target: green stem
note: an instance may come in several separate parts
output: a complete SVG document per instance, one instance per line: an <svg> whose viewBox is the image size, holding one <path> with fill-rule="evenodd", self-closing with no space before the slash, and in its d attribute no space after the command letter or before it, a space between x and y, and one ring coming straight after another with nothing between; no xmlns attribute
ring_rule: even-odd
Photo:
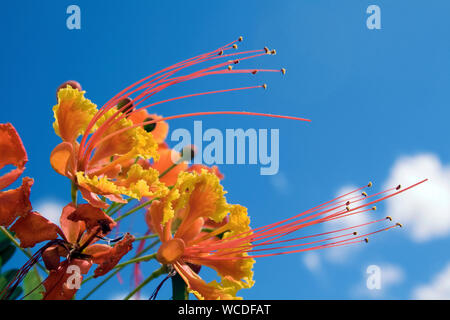
<svg viewBox="0 0 450 320"><path fill-rule="evenodd" d="M173 300L189 300L189 293L188 293L186 284L182 277L178 274L176 274L171 278L172 280L172 296Z"/></svg>
<svg viewBox="0 0 450 320"><path fill-rule="evenodd" d="M150 239L158 237L158 235L156 234L152 234L148 235L139 237L135 237L135 241L139 241L147 239Z"/></svg>
<svg viewBox="0 0 450 320"><path fill-rule="evenodd" d="M110 210L105 213L109 215L110 216L112 216L120 210L126 205L128 204L128 202L126 203L121 203L119 204L115 203L116 205L114 208L114 210Z"/></svg>
<svg viewBox="0 0 450 320"><path fill-rule="evenodd" d="M71 184L71 196L72 202L76 207L77 205L77 193L78 189L76 184L73 181Z"/></svg>
<svg viewBox="0 0 450 320"><path fill-rule="evenodd" d="M155 271L139 285L127 295L124 299L124 300L128 300L131 298L146 285L151 281L156 278L165 273L167 273L167 269L166 266L161 266L161 268L160 268Z"/></svg>
<svg viewBox="0 0 450 320"><path fill-rule="evenodd" d="M11 234L7 229L2 226L1 225L0 229L4 235L8 237L14 245L22 251L28 258L32 258L32 254L25 250L26 249L21 248L19 243L18 242ZM36 263L38 267L48 274L48 270L39 263Z"/></svg>
<svg viewBox="0 0 450 320"><path fill-rule="evenodd" d="M137 211L151 204L154 200L158 200L158 198L156 198L151 200L150 200L138 206L124 214L116 218L115 221L117 222L128 216Z"/></svg>
<svg viewBox="0 0 450 320"><path fill-rule="evenodd" d="M167 173L173 169L178 165L184 161L184 159L181 159L177 161L177 162L173 164L159 175L159 179L166 175Z"/></svg>

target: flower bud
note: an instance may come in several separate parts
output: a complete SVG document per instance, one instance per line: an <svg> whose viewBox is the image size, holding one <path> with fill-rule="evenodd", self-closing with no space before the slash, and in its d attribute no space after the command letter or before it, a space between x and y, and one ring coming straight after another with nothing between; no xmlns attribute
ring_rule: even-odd
<svg viewBox="0 0 450 320"><path fill-rule="evenodd" d="M66 88L70 86L71 88L76 89L80 91L82 91L82 88L80 83L76 81L72 80L70 80L63 83L57 88L56 93L57 94L60 89ZM58 99L58 96L57 97Z"/></svg>

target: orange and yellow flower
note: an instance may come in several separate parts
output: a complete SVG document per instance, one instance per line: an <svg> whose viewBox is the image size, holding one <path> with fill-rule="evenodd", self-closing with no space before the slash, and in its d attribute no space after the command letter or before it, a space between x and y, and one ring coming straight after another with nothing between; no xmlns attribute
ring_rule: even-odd
<svg viewBox="0 0 450 320"><path fill-rule="evenodd" d="M366 214L376 209L375 204L412 188L426 181L424 180L401 190L399 186L371 195L362 190L372 185L362 187L287 219L262 227L254 229L250 228L246 208L238 205L231 205L226 202L223 189L216 175L204 170L200 173L181 173L176 184L167 197L153 202L147 215L147 222L151 231L158 235L162 243L157 253L157 260L164 265L171 265L184 280L189 291L200 299L235 299L238 290L251 287L253 283L251 270L255 258L259 258L355 244L367 242L369 236L402 225L398 223L391 224L391 217L376 219L366 223L323 233L286 238L294 233L307 227L358 214ZM205 266L216 270L221 278L220 282L207 283L198 275L196 266ZM373 224L382 224L389 223L374 231L358 234L358 229Z"/></svg>
<svg viewBox="0 0 450 320"><path fill-rule="evenodd" d="M250 230L248 217L245 208L228 204L225 198L225 193L216 175L203 170L200 174L183 172L179 176L177 182L166 197L159 201L155 200L152 204L147 215L147 221L151 230L158 234L162 243L157 254L157 259L163 264L170 264L185 281L189 290L200 299L234 299L238 290L245 288L250 288L253 284L252 259L239 259L247 254L243 253L226 255L227 249L220 251L228 257L226 262L217 264L213 261L208 261L206 255L201 262L194 256L188 258L184 253L193 246L213 244L221 239L216 236L208 236L207 223L211 220L217 223L226 222L223 226L215 230L218 235L225 239L236 234ZM215 269L221 278L220 282L215 281L207 283L193 270L192 265L203 265Z"/></svg>
<svg viewBox="0 0 450 320"><path fill-rule="evenodd" d="M53 107L55 118L54 126L55 132L64 140L52 152L50 160L53 168L59 173L70 178L78 188L85 199L91 204L97 207L105 208L109 206L97 196L101 195L112 201L119 202L125 202L123 196L139 199L143 197L155 197L164 196L167 192L167 188L158 179L159 172L151 168L145 168L136 161L140 159L158 159L158 142L151 132L147 132L143 127L130 128L134 123L116 108L105 110L97 110L96 105L84 97L85 92L67 85L57 91L58 104ZM85 138L80 145L77 139L81 136L86 137L92 133L92 138L88 144ZM164 129L160 129L157 138L163 135Z"/></svg>

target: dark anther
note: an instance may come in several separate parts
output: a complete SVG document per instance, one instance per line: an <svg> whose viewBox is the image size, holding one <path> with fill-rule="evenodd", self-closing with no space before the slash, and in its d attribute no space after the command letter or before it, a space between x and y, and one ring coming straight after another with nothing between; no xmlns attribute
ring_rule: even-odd
<svg viewBox="0 0 450 320"><path fill-rule="evenodd" d="M148 132L152 132L156 127L156 122L153 123L145 124L143 128ZM145 122L156 120L150 117L149 117L145 119Z"/></svg>
<svg viewBox="0 0 450 320"><path fill-rule="evenodd" d="M108 220L104 219L97 221L101 229L102 233L102 234L106 234L110 232L111 230L110 226L110 222Z"/></svg>
<svg viewBox="0 0 450 320"><path fill-rule="evenodd" d="M131 98L127 97L122 99L117 103L117 109L124 113L128 113L132 112L134 108L133 103ZM121 108L126 107L123 109Z"/></svg>

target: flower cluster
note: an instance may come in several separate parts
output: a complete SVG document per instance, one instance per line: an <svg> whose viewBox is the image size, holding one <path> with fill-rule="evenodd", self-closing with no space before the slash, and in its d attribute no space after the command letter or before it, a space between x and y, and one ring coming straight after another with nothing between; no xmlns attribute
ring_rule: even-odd
<svg viewBox="0 0 450 320"><path fill-rule="evenodd" d="M169 131L168 120L205 115L228 114L272 117L309 121L303 118L241 111L223 111L190 113L165 117L147 112L150 107L184 98L215 93L268 87L264 85L199 93L144 104L159 92L173 85L196 78L224 74L254 74L258 72L279 72L285 75L286 69L234 69L239 62L261 56L275 54L275 50L267 49L236 52L239 39L215 50L178 63L153 74L124 89L100 107L85 97L86 93L77 81L68 81L57 89L57 103L53 108L54 118L53 129L62 141L51 151L50 162L54 170L70 180L72 201L61 212L59 225L54 224L33 209L29 198L33 181L30 177L23 178L21 186L15 189L3 191L21 176L28 160L26 152L18 133L11 124L0 124L0 168L14 165L14 169L0 177L0 225L3 232L18 239L22 248L40 247L1 293L1 298L8 298L32 267L42 260L48 275L43 282L42 299L72 299L79 289L71 285L69 268L76 266L80 272L80 282L103 276L113 270L117 272L126 265L135 264L137 274L141 262L156 259L162 266L137 287L127 298L131 297L154 277L167 273L166 279L176 277L182 281L184 293L193 293L198 299L238 299L238 290L251 288L254 284L252 267L258 258L368 242L368 236L402 225L391 221L391 217L374 219L368 223L317 234L297 234L308 227L357 214L368 214L375 209L375 204L418 185L424 181L403 189L399 186L370 195L364 190L371 187L371 183L291 217L259 228L252 228L246 207L228 203L221 182L224 177L217 167L187 164L195 154L195 146L187 146L180 154L171 149L165 141ZM141 209L145 212L145 221L148 227L147 236L141 238L135 257L123 263L118 262L132 250L136 238L127 232L115 240L107 237L119 228L118 221ZM160 245L155 254L145 255L142 246L145 239L154 237ZM220 279L207 282L199 275L203 266L215 270ZM180 74L189 68L217 61L217 63L186 74ZM138 205L114 219L114 215L133 201ZM360 234L358 229L369 225L381 225L373 231ZM94 264L93 276L85 278Z"/></svg>

